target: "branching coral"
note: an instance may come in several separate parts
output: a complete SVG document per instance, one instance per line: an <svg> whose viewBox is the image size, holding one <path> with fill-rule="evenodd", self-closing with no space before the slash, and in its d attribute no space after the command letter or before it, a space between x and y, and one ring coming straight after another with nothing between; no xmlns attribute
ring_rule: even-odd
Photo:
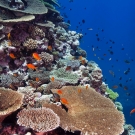
<svg viewBox="0 0 135 135"><path fill-rule="evenodd" d="M61 109L56 107L53 107L54 112L57 113L61 120L61 127L65 129L66 130L70 130L70 128L73 132L74 130L78 130L82 131L82 134L86 134L91 135L95 134L96 135L118 135L122 133L123 131L124 118L123 114L116 109L114 104L113 103L110 99L104 97L91 88L86 89L86 87L74 86L65 86L61 88L62 93L60 96L61 100L63 98L67 100L67 104L64 105L68 108L68 110L67 114L65 113L62 114ZM57 93L58 89L52 89L52 93Z"/></svg>
<svg viewBox="0 0 135 135"><path fill-rule="evenodd" d="M50 53L42 52L40 55L41 59L46 63L44 64L51 64L51 63L53 60L53 55L48 54Z"/></svg>
<svg viewBox="0 0 135 135"><path fill-rule="evenodd" d="M27 48L28 49L35 49L39 46L37 46L37 41L32 39L33 38L30 38L26 40L23 44L23 46Z"/></svg>
<svg viewBox="0 0 135 135"><path fill-rule="evenodd" d="M12 90L0 88L0 127L1 125L1 124L5 117L6 117L10 114L18 109L19 109L22 104L23 98L23 94L17 92Z"/></svg>
<svg viewBox="0 0 135 135"><path fill-rule="evenodd" d="M19 112L17 116L18 116L18 118L17 123L22 126L24 126L30 128L39 132L45 132L50 131L58 127L60 122L60 120L57 114L53 112L54 111L48 108L42 107L44 108L35 108L27 110L25 109Z"/></svg>
<svg viewBox="0 0 135 135"><path fill-rule="evenodd" d="M56 80L66 82L64 83L75 84L78 82L79 78L79 77L76 73L70 72L65 70L65 68L60 68L56 70L54 70L49 74L51 74L50 77L53 76Z"/></svg>

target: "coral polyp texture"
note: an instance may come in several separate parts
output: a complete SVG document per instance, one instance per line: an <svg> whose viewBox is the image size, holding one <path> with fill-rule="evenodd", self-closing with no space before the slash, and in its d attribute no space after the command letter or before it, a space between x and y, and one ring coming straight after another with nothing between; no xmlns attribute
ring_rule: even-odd
<svg viewBox="0 0 135 135"><path fill-rule="evenodd" d="M20 93L12 90L10 89L8 89L0 88L0 126L1 128L1 124L5 117L6 117L12 113L13 112L20 108L23 102L23 96L24 98L23 94Z"/></svg>
<svg viewBox="0 0 135 135"><path fill-rule="evenodd" d="M57 126L63 128L63 133L58 135L66 134L66 130L71 131L79 130L82 134L93 135L117 135L121 134L123 130L124 118L123 114L119 112L121 105L117 110L113 102L115 101L118 95L112 91L108 93L109 86L103 82L103 77L102 70L96 62L87 60L87 55L86 51L79 47L81 39L83 35L74 31L69 30L70 24L64 22L64 18L55 7L60 7L57 0L0 0L0 57L0 82L0 123L3 127L0 130L4 135L8 133L9 134L26 134L28 128L31 128L31 135L36 134L36 132L43 132L48 135L50 130L52 134L57 135L55 130L60 130ZM14 128L12 127L10 133L8 131L4 124L8 115L12 118ZM18 116L12 117L14 110L16 115ZM20 125L16 125L17 122ZM22 126L24 126L21 132Z"/></svg>
<svg viewBox="0 0 135 135"><path fill-rule="evenodd" d="M44 108L35 108L27 110L25 109L19 112L17 116L18 118L17 122L19 125L34 129L36 131L41 132L45 132L50 131L58 127L60 123L60 119L58 115L51 110L51 109L43 107Z"/></svg>
<svg viewBox="0 0 135 135"><path fill-rule="evenodd" d="M123 114L116 109L115 106L111 100L107 98L96 92L93 88L89 88L77 86L65 86L61 88L62 94L60 94L60 98L63 99L67 99L67 104L64 105L68 108L68 111L61 114L61 108L53 107L54 113L56 109L56 112L60 118L61 122L60 126L66 130L70 130L71 129L72 131L76 130L80 130L84 134L92 135L93 134L102 135L100 134L107 135L118 135L122 133L123 131L124 118ZM52 89L52 93L57 93L58 89Z"/></svg>

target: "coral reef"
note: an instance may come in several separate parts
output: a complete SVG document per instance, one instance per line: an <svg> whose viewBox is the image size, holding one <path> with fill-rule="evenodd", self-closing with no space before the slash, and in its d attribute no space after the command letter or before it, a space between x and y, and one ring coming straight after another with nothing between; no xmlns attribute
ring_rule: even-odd
<svg viewBox="0 0 135 135"><path fill-rule="evenodd" d="M5 117L6 117L12 113L13 112L20 108L22 104L23 100L23 94L17 92L10 89L8 89L0 88L0 126L1 128L1 124Z"/></svg>
<svg viewBox="0 0 135 135"><path fill-rule="evenodd" d="M57 108L58 107L53 107L55 113L55 109L56 111L56 112L62 121L60 126L66 130L71 130L69 129L73 130L71 131L78 130L82 131L83 134L87 133L88 134L101 134L118 135L122 133L123 131L124 118L122 113L116 110L115 106L112 101L104 97L91 88L86 89L86 87L72 86L65 86L61 88L62 94L60 94L60 99L67 99L67 101L68 103L63 104L68 108L67 115L66 112L60 112L63 111ZM54 93L57 93L58 89L52 89L53 94Z"/></svg>
<svg viewBox="0 0 135 135"><path fill-rule="evenodd" d="M19 112L17 116L18 118L17 122L19 125L34 129L35 131L42 132L46 132L54 129L58 127L60 122L60 120L57 114L52 111L51 109L43 107L44 108L36 108L27 110L25 109Z"/></svg>
<svg viewBox="0 0 135 135"><path fill-rule="evenodd" d="M36 135L40 134L51 135L70 135L75 133L75 130L79 130L80 134L94 134L117 135L121 134L123 130L124 118L122 112L122 105L116 102L114 102L119 95L110 90L108 85L103 82L102 77L103 79L102 71L98 65L98 64L93 61L89 61L86 59L87 55L86 51L79 47L80 43L79 40L84 36L80 33L69 30L70 24L66 23L60 13L55 6L60 7L57 0L0 0L0 56L0 81L0 120L2 127L0 131L3 135L8 134L29 134ZM14 125L4 126L5 122L12 118L11 123ZM124 130L131 134L131 131ZM70 130L74 133L69 132Z"/></svg>

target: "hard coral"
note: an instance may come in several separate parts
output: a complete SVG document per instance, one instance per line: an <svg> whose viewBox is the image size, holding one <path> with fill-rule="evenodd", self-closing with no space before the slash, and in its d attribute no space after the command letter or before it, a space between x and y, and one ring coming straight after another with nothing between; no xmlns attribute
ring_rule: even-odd
<svg viewBox="0 0 135 135"><path fill-rule="evenodd" d="M57 114L53 112L54 111L48 108L44 107L42 108L35 108L27 110L25 109L19 112L17 116L18 118L17 122L19 125L27 127L39 132L45 132L50 131L57 128L59 126L60 122L60 120Z"/></svg>
<svg viewBox="0 0 135 135"><path fill-rule="evenodd" d="M22 104L23 98L23 94L17 92L9 89L6 89L0 88L0 127L1 125L1 124L5 117L6 117L10 114L18 109L19 109Z"/></svg>
<svg viewBox="0 0 135 135"><path fill-rule="evenodd" d="M61 99L64 98L66 99L68 103L64 105L68 108L68 109L67 113L61 113L62 109L60 108L58 109L57 107L53 108L54 112L57 113L61 120L61 127L66 130L70 130L71 129L72 131L79 130L81 131L83 135L85 134L90 135L118 135L122 133L123 131L124 118L123 114L116 109L115 106L111 100L105 97L98 93L92 88L90 88L86 89L86 87L74 86L65 86L61 88L62 93L60 96ZM58 89L52 89L52 93L57 93Z"/></svg>
<svg viewBox="0 0 135 135"><path fill-rule="evenodd" d="M41 59L46 63L44 64L51 64L51 63L53 60L53 55L48 54L50 53L42 52L40 55Z"/></svg>
<svg viewBox="0 0 135 135"><path fill-rule="evenodd" d="M37 41L32 39L33 38L30 38L26 40L23 44L23 46L27 48L28 49L35 49L39 46L37 46Z"/></svg>
<svg viewBox="0 0 135 135"><path fill-rule="evenodd" d="M65 68L60 68L56 70L54 70L51 72L51 76L49 77L53 76L56 80L66 82L64 83L71 84L76 84L78 82L79 78L79 77L76 73L70 72L65 70Z"/></svg>

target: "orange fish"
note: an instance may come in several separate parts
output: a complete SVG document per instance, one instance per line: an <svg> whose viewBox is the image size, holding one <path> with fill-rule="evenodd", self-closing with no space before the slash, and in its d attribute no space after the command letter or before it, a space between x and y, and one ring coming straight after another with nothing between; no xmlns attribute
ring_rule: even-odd
<svg viewBox="0 0 135 135"><path fill-rule="evenodd" d="M116 89L119 87L116 85L115 85L111 88Z"/></svg>
<svg viewBox="0 0 135 135"><path fill-rule="evenodd" d="M32 64L27 64L27 66L28 68L33 70L37 68L38 67L36 67Z"/></svg>
<svg viewBox="0 0 135 135"><path fill-rule="evenodd" d="M126 86L124 86L124 90L128 90L128 87Z"/></svg>
<svg viewBox="0 0 135 135"><path fill-rule="evenodd" d="M87 62L85 60L81 60L81 62L83 65Z"/></svg>
<svg viewBox="0 0 135 135"><path fill-rule="evenodd" d="M7 35L8 41L10 39L11 35L9 32Z"/></svg>
<svg viewBox="0 0 135 135"><path fill-rule="evenodd" d="M14 54L12 53L10 53L9 56L13 59L15 59L16 58Z"/></svg>
<svg viewBox="0 0 135 135"><path fill-rule="evenodd" d="M61 100L62 104L69 104L67 100L68 99L63 98L59 99Z"/></svg>
<svg viewBox="0 0 135 135"><path fill-rule="evenodd" d="M78 89L78 93L81 93L81 89Z"/></svg>
<svg viewBox="0 0 135 135"><path fill-rule="evenodd" d="M57 92L58 94L62 94L62 90L58 90Z"/></svg>
<svg viewBox="0 0 135 135"><path fill-rule="evenodd" d="M86 89L88 89L88 85L86 85Z"/></svg>
<svg viewBox="0 0 135 135"><path fill-rule="evenodd" d="M52 51L52 46L48 46L47 49L50 51Z"/></svg>
<svg viewBox="0 0 135 135"><path fill-rule="evenodd" d="M82 60L84 58L81 56L79 56L79 60Z"/></svg>
<svg viewBox="0 0 135 135"><path fill-rule="evenodd" d="M19 76L18 73L13 73L14 78L15 77L18 77Z"/></svg>
<svg viewBox="0 0 135 135"><path fill-rule="evenodd" d="M52 78L51 76L50 81L54 82L55 78L53 76Z"/></svg>
<svg viewBox="0 0 135 135"><path fill-rule="evenodd" d="M38 82L40 80L37 76L35 80Z"/></svg>
<svg viewBox="0 0 135 135"><path fill-rule="evenodd" d="M32 54L33 58L35 58L37 60L41 60L40 56L36 53L34 53Z"/></svg>
<svg viewBox="0 0 135 135"><path fill-rule="evenodd" d="M130 114L135 113L135 108L131 110L130 113Z"/></svg>
<svg viewBox="0 0 135 135"><path fill-rule="evenodd" d="M66 71L71 70L71 66L67 66L66 69Z"/></svg>
<svg viewBox="0 0 135 135"><path fill-rule="evenodd" d="M12 42L10 40L7 42L8 46L11 46L12 44Z"/></svg>

